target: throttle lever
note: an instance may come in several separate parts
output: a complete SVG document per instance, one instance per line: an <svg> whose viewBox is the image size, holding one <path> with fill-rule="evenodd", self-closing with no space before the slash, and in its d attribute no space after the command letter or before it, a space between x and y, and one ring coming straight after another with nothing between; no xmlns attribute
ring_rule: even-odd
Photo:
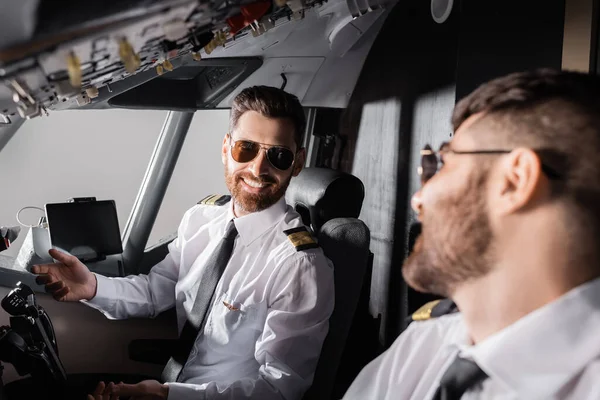
<svg viewBox="0 0 600 400"><path fill-rule="evenodd" d="M36 301L35 297L34 292L28 285L26 285L19 281L16 285L19 290L19 292L20 296L28 301L29 301L31 295L31 305L36 306Z"/></svg>
<svg viewBox="0 0 600 400"><path fill-rule="evenodd" d="M0 304L4 310L13 316L29 316L34 318L38 318L38 311L35 302L35 298L33 290L28 286L18 282L17 287L9 292L2 300ZM30 305L28 299L29 295L32 299Z"/></svg>
<svg viewBox="0 0 600 400"><path fill-rule="evenodd" d="M26 300L21 297L18 293L18 289L13 289L3 298L0 304L4 310L8 313L13 316L19 316L27 314L27 304Z"/></svg>

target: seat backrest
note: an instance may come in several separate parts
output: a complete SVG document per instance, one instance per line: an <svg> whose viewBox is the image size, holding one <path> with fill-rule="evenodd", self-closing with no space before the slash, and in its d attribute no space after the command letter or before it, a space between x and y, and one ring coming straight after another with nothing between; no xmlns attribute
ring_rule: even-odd
<svg viewBox="0 0 600 400"><path fill-rule="evenodd" d="M330 399L333 392L340 364L351 326L354 319L364 282L370 263L370 233L368 227L358 218L364 197L364 187L361 181L352 175L324 168L306 168L299 176L293 179L287 192L286 199L302 216L305 224L311 226L325 254L334 264L335 307L329 322L329 332L324 343L312 385L305 395L303 399Z"/></svg>
<svg viewBox="0 0 600 400"><path fill-rule="evenodd" d="M326 168L304 168L298 176L292 179L286 193L286 201L300 213L305 224L313 229L314 233L317 234L325 222L332 219L342 217L358 218L361 210L364 197L364 185L358 178L350 174Z"/></svg>
<svg viewBox="0 0 600 400"><path fill-rule="evenodd" d="M330 319L329 332L324 343L312 386L305 395L304 399L330 399L333 392L341 360L358 305L365 276L370 265L370 232L365 223L358 219L352 218L336 218L324 223L318 235L318 240L326 255L332 262L334 266L335 300L334 311Z"/></svg>

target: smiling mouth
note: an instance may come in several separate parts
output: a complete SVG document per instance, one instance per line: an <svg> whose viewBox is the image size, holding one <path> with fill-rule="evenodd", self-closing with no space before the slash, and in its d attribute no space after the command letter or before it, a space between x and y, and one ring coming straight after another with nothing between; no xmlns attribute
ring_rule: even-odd
<svg viewBox="0 0 600 400"><path fill-rule="evenodd" d="M265 188L270 185L269 183L259 182L253 180L242 178L243 183L247 186L252 189L259 190L261 190Z"/></svg>

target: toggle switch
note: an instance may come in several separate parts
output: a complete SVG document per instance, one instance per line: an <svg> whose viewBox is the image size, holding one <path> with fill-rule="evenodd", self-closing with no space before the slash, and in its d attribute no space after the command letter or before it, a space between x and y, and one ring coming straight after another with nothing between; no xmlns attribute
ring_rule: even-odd
<svg viewBox="0 0 600 400"><path fill-rule="evenodd" d="M75 88L80 88L82 83L82 73L80 61L76 54L72 50L67 57L67 68L69 79L70 84Z"/></svg>
<svg viewBox="0 0 600 400"><path fill-rule="evenodd" d="M140 56L136 54L131 45L126 38L121 38L119 42L119 54L120 58L124 65L127 72L132 73L136 71L139 67L141 63Z"/></svg>

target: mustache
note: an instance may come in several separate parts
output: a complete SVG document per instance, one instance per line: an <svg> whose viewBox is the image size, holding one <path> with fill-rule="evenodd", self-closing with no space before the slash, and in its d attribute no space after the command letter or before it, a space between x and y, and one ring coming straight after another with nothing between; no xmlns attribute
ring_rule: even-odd
<svg viewBox="0 0 600 400"><path fill-rule="evenodd" d="M273 184L277 183L276 179L273 177L269 175L263 175L256 177L250 174L242 174L237 177L238 182L240 179L244 179L260 183L261 184Z"/></svg>

